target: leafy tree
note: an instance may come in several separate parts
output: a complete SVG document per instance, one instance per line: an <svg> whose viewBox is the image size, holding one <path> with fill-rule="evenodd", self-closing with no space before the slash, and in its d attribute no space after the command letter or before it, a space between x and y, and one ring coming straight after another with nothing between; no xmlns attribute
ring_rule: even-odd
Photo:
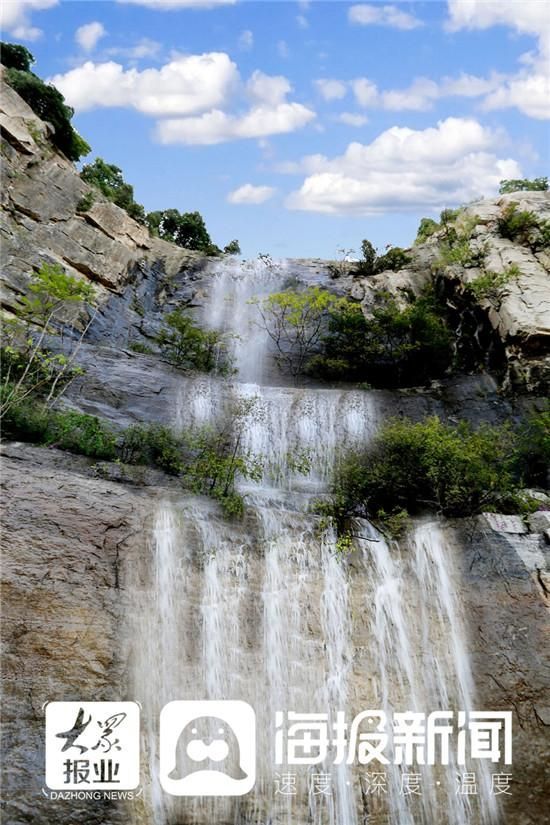
<svg viewBox="0 0 550 825"><path fill-rule="evenodd" d="M204 330L196 324L184 309L177 309L166 316L166 325L157 337L157 341L163 353L172 364L183 369L194 369L206 372L218 371L225 375L231 372L231 362L225 347L225 342L223 334L215 330Z"/></svg>
<svg viewBox="0 0 550 825"><path fill-rule="evenodd" d="M145 223L145 212L143 206L135 202L134 197L133 187L124 181L121 169L117 166L106 163L102 158L97 158L92 164L85 165L81 172L81 177L84 181L100 190L106 198L125 210L131 217L141 223Z"/></svg>
<svg viewBox="0 0 550 825"><path fill-rule="evenodd" d="M65 317L67 309L72 305L93 301L94 289L89 282L67 275L60 266L44 263L32 277L29 287L30 296L24 296L20 301L20 318L7 320L3 327L2 351L4 370L2 380L2 399L0 413L0 419L14 406L31 396L45 396L46 404L53 403L70 382L80 372L73 365L82 340L91 322L93 315L69 354L53 354L43 345L47 334L63 333L66 324Z"/></svg>
<svg viewBox="0 0 550 825"><path fill-rule="evenodd" d="M238 240L233 240L225 246L223 250L225 254L234 255L241 255L241 250L240 245Z"/></svg>
<svg viewBox="0 0 550 825"><path fill-rule="evenodd" d="M326 328L329 310L334 308L343 300L321 288L316 286L300 291L289 290L272 294L262 301L256 300L262 326L274 343L277 350L277 361L280 368L288 371L294 375L300 374L313 354L318 350L323 332Z"/></svg>
<svg viewBox="0 0 550 825"><path fill-rule="evenodd" d="M509 292L508 288L511 280L519 277L520 271L517 265L513 264L501 272L485 271L483 274L466 284L466 290L472 294L477 301L482 300L488 300L498 311L504 298Z"/></svg>
<svg viewBox="0 0 550 825"><path fill-rule="evenodd" d="M368 276L374 275L387 270L397 271L407 265L411 260L409 255L401 247L387 247L387 252L382 255L378 255L377 250L369 240L365 239L361 243L362 258L358 266L358 274Z"/></svg>
<svg viewBox="0 0 550 825"><path fill-rule="evenodd" d="M441 376L452 364L452 336L432 290L428 289L404 309L400 309L395 299L388 293L378 292L378 301L369 318L365 317L359 304L349 301L342 301L330 310L328 332L323 339L323 352L308 363L308 371L320 377L367 382L377 386L390 386L419 383L429 378Z"/></svg>
<svg viewBox="0 0 550 825"><path fill-rule="evenodd" d="M146 221L152 233L165 240L171 241L182 247L203 252L210 254L217 249L212 243L203 218L198 211L181 214L176 208L148 213Z"/></svg>
<svg viewBox="0 0 550 825"><path fill-rule="evenodd" d="M36 75L30 71L13 68L8 68L5 73L6 81L25 101L39 118L50 123L53 128L52 142L69 160L76 161L91 151L90 147L76 131L71 124L71 119L75 111L66 104L63 95L53 86L45 83Z"/></svg>
<svg viewBox="0 0 550 825"><path fill-rule="evenodd" d="M549 187L548 177L538 177L540 178L528 179L505 179L500 182L499 193L504 194L512 193L518 191L547 191Z"/></svg>
<svg viewBox="0 0 550 825"><path fill-rule="evenodd" d="M515 473L516 451L516 437L511 428L483 425L475 431L465 422L455 425L446 424L435 417L416 423L404 419L394 420L385 424L373 443L363 451L355 451L344 458L338 470L334 489L335 505L341 516L363 509L371 517L376 518L381 511L388 513L397 507L413 513L428 509L450 516L474 515L489 507L501 512L516 512L519 506L518 479Z"/></svg>
<svg viewBox="0 0 550 825"><path fill-rule="evenodd" d="M7 69L14 69L27 72L31 72L31 65L35 62L35 58L27 48L19 44L13 44L2 42L0 45L0 61Z"/></svg>

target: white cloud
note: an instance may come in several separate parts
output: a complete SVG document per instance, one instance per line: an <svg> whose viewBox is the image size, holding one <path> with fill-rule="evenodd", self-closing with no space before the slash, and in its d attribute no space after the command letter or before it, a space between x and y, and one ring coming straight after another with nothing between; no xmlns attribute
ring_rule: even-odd
<svg viewBox="0 0 550 825"><path fill-rule="evenodd" d="M120 56L132 60L137 60L145 58L151 58L157 56L161 49L161 43L148 38L143 38L133 45L126 47L112 47L106 50L106 54L113 56Z"/></svg>
<svg viewBox="0 0 550 825"><path fill-rule="evenodd" d="M257 69L248 81L246 86L249 96L253 99L261 103L266 103L272 105L276 105L284 101L287 95L292 91L292 87L288 79L283 76L273 76L267 75Z"/></svg>
<svg viewBox="0 0 550 825"><path fill-rule="evenodd" d="M213 110L199 117L162 120L157 125L157 139L164 144L177 143L211 145L236 139L259 138L271 135L292 132L305 126L316 117L314 112L301 104L284 102L274 105L266 104L255 106L243 115L230 115L220 110Z"/></svg>
<svg viewBox="0 0 550 825"><path fill-rule="evenodd" d="M6 0L0 6L0 24L1 28L8 32L16 38L24 40L36 40L42 35L42 31L38 28L31 25L31 15L33 11L45 10L57 5L58 0Z"/></svg>
<svg viewBox="0 0 550 825"><path fill-rule="evenodd" d="M208 9L223 5L234 4L237 0L117 0L117 2L122 3L146 6L153 9L163 11L171 11L189 8L194 9Z"/></svg>
<svg viewBox="0 0 550 825"><path fill-rule="evenodd" d="M364 125L368 122L368 118L361 114L357 113L343 112L338 115L336 119L340 122L354 127L360 127Z"/></svg>
<svg viewBox="0 0 550 825"><path fill-rule="evenodd" d="M232 204L260 204L265 202L273 196L276 190L272 187L268 186L256 186L248 183L243 185L227 195L227 201Z"/></svg>
<svg viewBox="0 0 550 825"><path fill-rule="evenodd" d="M483 29L498 25L504 25L512 27L521 32L537 35L550 27L550 5L543 0L498 0L498 2L487 2L487 0L448 0L448 6L449 18L447 22L447 28L453 32L463 28L472 29Z"/></svg>
<svg viewBox="0 0 550 825"><path fill-rule="evenodd" d="M101 107L131 107L150 115L190 115L221 105L239 81L238 69L226 53L214 53L178 57L160 68L140 71L134 68L127 70L115 62L96 63L89 61L67 73L54 76L50 80L64 95L68 104L80 111Z"/></svg>
<svg viewBox="0 0 550 825"><path fill-rule="evenodd" d="M495 154L501 139L499 134L483 126L473 119L448 118L433 127L422 130L393 127L382 133L370 144L351 143L344 154L331 160L321 155L305 157L299 166L308 175L300 188L287 199L287 208L335 214L353 214L360 215L442 207L454 203L462 203L497 191L500 179L522 177L521 169L515 159L501 159Z"/></svg>
<svg viewBox="0 0 550 825"><path fill-rule="evenodd" d="M252 30L243 30L239 38L239 48L244 51L247 51L253 48L254 42L254 36Z"/></svg>
<svg viewBox="0 0 550 825"><path fill-rule="evenodd" d="M350 7L348 11L348 19L350 23L357 25L382 25L404 30L408 30L416 28L423 25L422 21L410 14L401 10L394 5L382 5L358 4Z"/></svg>
<svg viewBox="0 0 550 825"><path fill-rule="evenodd" d="M515 107L529 117L542 120L550 119L550 78L548 74L523 72L508 80L500 87L486 97L483 103L484 110L491 110Z"/></svg>
<svg viewBox="0 0 550 825"><path fill-rule="evenodd" d="M75 33L75 39L77 43L84 51L89 52L93 51L99 40L106 35L106 31L102 23L95 21L83 25L78 28Z"/></svg>
<svg viewBox="0 0 550 825"><path fill-rule="evenodd" d="M537 119L550 119L550 4L541 0L499 0L499 2L487 2L483 0L448 0L449 18L446 26L451 32L463 29L484 29L497 25L504 25L510 27L523 34L530 34L538 38L538 50L521 56L522 68L515 74L502 79L500 85L489 91L483 103L483 108L489 110L515 107L529 117Z"/></svg>
<svg viewBox="0 0 550 825"><path fill-rule="evenodd" d="M328 101L337 99L341 99L346 96L347 91L346 84L340 81L333 79L319 79L314 81L316 87L323 98Z"/></svg>
<svg viewBox="0 0 550 825"><path fill-rule="evenodd" d="M352 89L358 104L364 107L373 106L378 103L379 97L377 86L366 78L357 78L351 82Z"/></svg>
<svg viewBox="0 0 550 825"><path fill-rule="evenodd" d="M301 14L300 14L296 16L296 21L299 27L305 29L309 27L309 23L305 15Z"/></svg>

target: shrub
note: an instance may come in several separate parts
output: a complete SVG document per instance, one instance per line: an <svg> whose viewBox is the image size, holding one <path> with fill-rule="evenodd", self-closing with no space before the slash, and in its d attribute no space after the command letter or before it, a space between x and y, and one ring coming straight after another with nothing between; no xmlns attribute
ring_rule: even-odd
<svg viewBox="0 0 550 825"><path fill-rule="evenodd" d="M533 179L505 179L500 182L499 191L500 194L506 194L518 191L547 191L549 187L548 181L548 177L540 177Z"/></svg>
<svg viewBox="0 0 550 825"><path fill-rule="evenodd" d="M491 508L506 512L518 510L518 486L514 471L514 436L511 428L483 425L476 431L463 422L457 426L446 424L434 417L416 424L404 419L391 421L385 425L371 446L361 453L357 451L344 459L338 471L334 491L337 512L350 514L362 507L374 519L380 511L391 514L397 508L413 513L428 509L450 516L468 516Z"/></svg>
<svg viewBox="0 0 550 825"><path fill-rule="evenodd" d="M517 202L512 202L504 208L497 220L498 231L502 237L529 247L534 251L548 247L550 243L550 221L541 221L533 211L519 211Z"/></svg>
<svg viewBox="0 0 550 825"><path fill-rule="evenodd" d="M375 271L378 273L388 270L397 271L407 266L411 261L411 257L401 248L396 246L391 248L383 255L378 257L375 262Z"/></svg>
<svg viewBox="0 0 550 825"><path fill-rule="evenodd" d="M129 344L129 348L131 351L143 354L154 354L154 350L147 345L141 342L132 342Z"/></svg>
<svg viewBox="0 0 550 825"><path fill-rule="evenodd" d="M365 318L360 305L351 301L341 301L329 311L328 333L323 337L323 352L308 363L308 371L320 377L368 382L376 386L391 386L416 383L443 374L452 362L452 337L432 289L428 289L404 309L400 309L395 299L387 293L378 293L379 304L374 309L370 318Z"/></svg>
<svg viewBox="0 0 550 825"><path fill-rule="evenodd" d="M523 483L546 488L550 487L550 406L542 411L532 413L521 427L519 431L519 438L517 452L517 470Z"/></svg>
<svg viewBox="0 0 550 825"><path fill-rule="evenodd" d="M137 424L126 429L123 435L120 447L120 455L123 462L134 464L142 464L156 466L171 475L179 475L184 470L184 446L182 442L169 428L159 424L142 425Z"/></svg>
<svg viewBox="0 0 550 825"><path fill-rule="evenodd" d="M162 329L157 338L158 343L167 360L175 366L184 369L194 369L206 372L218 371L223 374L229 374L232 369L231 361L224 346L224 335L217 330L202 330L183 309L177 309L166 316L166 326Z"/></svg>
<svg viewBox="0 0 550 825"><path fill-rule="evenodd" d="M54 87L45 83L31 71L14 68L8 68L5 73L6 81L25 101L39 118L50 123L53 128L52 142L69 160L76 161L91 151L89 146L71 125L71 119L74 113L73 109L65 104L63 95Z"/></svg>
<svg viewBox="0 0 550 825"><path fill-rule="evenodd" d="M135 202L134 197L133 187L124 181L121 169L114 165L108 164L101 158L96 158L93 164L85 165L81 172L81 177L84 181L100 190L106 198L124 210L135 220L143 224L145 223L145 212L142 205Z"/></svg>
<svg viewBox="0 0 550 825"><path fill-rule="evenodd" d="M224 248L224 253L230 255L241 255L241 250L240 245L238 240L234 240L227 244Z"/></svg>
<svg viewBox="0 0 550 825"><path fill-rule="evenodd" d="M502 272L486 271L466 285L466 290L472 294L476 301L484 300L488 300L495 308L499 309L505 296L508 292L507 288L511 280L520 276L520 271L517 265L512 264Z"/></svg>
<svg viewBox="0 0 550 825"><path fill-rule="evenodd" d="M116 456L116 437L108 427L96 417L73 411L56 411L34 401L28 401L11 407L3 420L3 432L6 437L55 447L59 449L99 459L109 460Z"/></svg>
<svg viewBox="0 0 550 825"><path fill-rule="evenodd" d="M93 192L87 192L78 202L76 208L77 213L84 213L90 210L93 205L94 201L94 196Z"/></svg>
<svg viewBox="0 0 550 825"><path fill-rule="evenodd" d="M430 218L422 218L419 226L414 244L418 245L423 243L436 232L437 232L440 226L436 221Z"/></svg>

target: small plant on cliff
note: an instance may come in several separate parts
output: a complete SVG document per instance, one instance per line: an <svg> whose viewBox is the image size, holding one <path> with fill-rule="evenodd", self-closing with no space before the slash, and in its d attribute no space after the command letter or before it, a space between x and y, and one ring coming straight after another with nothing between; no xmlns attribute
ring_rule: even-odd
<svg viewBox="0 0 550 825"><path fill-rule="evenodd" d="M514 242L530 247L533 252L550 247L550 221L541 221L533 211L519 210L517 202L511 202L502 211L497 221L498 231L501 236Z"/></svg>
<svg viewBox="0 0 550 825"><path fill-rule="evenodd" d="M428 218L422 218L419 226L414 244L417 245L421 244L427 241L433 234L439 230L440 226L434 219Z"/></svg>
<svg viewBox="0 0 550 825"><path fill-rule="evenodd" d="M240 245L238 240L233 240L224 247L224 254L233 255L241 255L241 250Z"/></svg>
<svg viewBox="0 0 550 825"><path fill-rule="evenodd" d="M364 239L361 244L362 258L357 266L357 275L372 276L388 270L397 271L410 264L411 258L405 250L400 247L388 245L384 254L379 255L376 249L368 239Z"/></svg>
<svg viewBox="0 0 550 825"><path fill-rule="evenodd" d="M152 235L154 235L188 249L198 251L208 255L216 255L220 254L219 248L213 244L202 216L198 211L181 213L176 209L167 209L149 213L146 217L146 222Z"/></svg>
<svg viewBox="0 0 550 825"><path fill-rule="evenodd" d="M75 278L65 273L60 266L44 263L37 272L32 275L29 287L29 295L20 299L19 318L7 319L3 325L2 338L2 358L3 362L1 418L13 405L21 403L26 397L37 396L45 399L46 404L52 404L75 376L81 372L74 364L82 340L91 322L93 314L77 340L69 348L69 352L56 354L46 347L46 335L63 335L67 326L72 326L67 321L67 312L72 307L92 301L94 290L89 282Z"/></svg>
<svg viewBox="0 0 550 825"><path fill-rule="evenodd" d="M134 200L133 187L124 181L121 169L114 165L106 163L102 158L98 158L91 164L85 165L80 173L81 179L100 190L106 198L124 210L135 220L143 224L145 223L145 212L143 206Z"/></svg>
<svg viewBox="0 0 550 825"><path fill-rule="evenodd" d="M466 285L466 290L473 295L476 301L487 300L498 310L501 306L503 300L509 292L509 286L511 281L520 276L520 271L518 265L512 264L502 272L486 271L482 274Z"/></svg>
<svg viewBox="0 0 550 825"><path fill-rule="evenodd" d="M216 371L227 376L232 370L232 363L227 351L226 340L223 334L215 330L204 330L194 322L185 309L177 309L167 315L165 321L165 325L161 330L157 338L157 342L168 361L178 368L211 372Z"/></svg>

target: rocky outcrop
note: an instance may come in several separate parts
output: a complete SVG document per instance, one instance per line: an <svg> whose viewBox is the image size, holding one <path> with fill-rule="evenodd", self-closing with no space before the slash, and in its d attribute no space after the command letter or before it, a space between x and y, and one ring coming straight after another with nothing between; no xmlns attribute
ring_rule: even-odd
<svg viewBox="0 0 550 825"><path fill-rule="evenodd" d="M69 274L88 279L95 284L99 304L104 305L113 294L120 295L139 277L141 272L155 267L169 278L183 271L200 265L201 255L150 236L148 230L129 217L125 211L104 199L100 192L81 180L74 165L54 149L49 139L50 129L6 83L1 82L0 124L2 133L3 176L2 209L0 228L3 257L0 299L3 309L17 310L19 296L25 293L30 275L44 261L61 264ZM89 208L81 206L85 197L94 201Z"/></svg>
<svg viewBox="0 0 550 825"><path fill-rule="evenodd" d="M550 249L533 250L529 247L501 237L498 231L498 219L510 204L515 203L519 211L533 212L541 222L550 220L550 192L518 192L483 200L471 204L461 211L456 222L457 230L472 224L469 242L472 250L485 250L484 265L446 265L441 262L441 244L444 232L437 232L426 242L407 251L413 259L407 267L397 272L389 271L370 277L354 276L350 271L343 280L351 296L361 301L367 315L377 303L377 295L381 292L390 292L401 306L405 306L411 296L416 296L436 277L450 307L456 311L458 325L468 313L475 317L475 325L486 326L485 337L492 333L501 346L504 359L504 384L511 389L547 391L550 379ZM496 296L473 297L467 286L486 272L503 273L511 267L517 267L519 274L511 276Z"/></svg>

